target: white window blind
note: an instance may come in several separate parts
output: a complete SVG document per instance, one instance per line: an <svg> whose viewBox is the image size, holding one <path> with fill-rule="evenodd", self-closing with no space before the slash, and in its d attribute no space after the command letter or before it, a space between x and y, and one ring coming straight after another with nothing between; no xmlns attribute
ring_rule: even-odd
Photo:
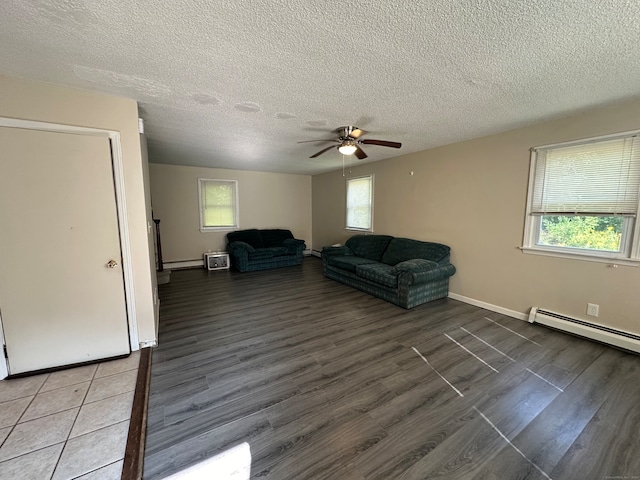
<svg viewBox="0 0 640 480"><path fill-rule="evenodd" d="M362 177L347 179L347 203L346 208L347 212L346 229L352 229L368 231L372 231L372 209L373 187L373 176L369 175Z"/></svg>
<svg viewBox="0 0 640 480"><path fill-rule="evenodd" d="M233 229L238 227L237 181L233 180L221 180L199 179L200 206L201 218L201 229Z"/></svg>
<svg viewBox="0 0 640 480"><path fill-rule="evenodd" d="M640 142L637 132L620 136L593 140L586 142L535 148L535 168L532 200L530 212L535 215L567 214L620 215L635 216L638 209L640 186Z"/></svg>

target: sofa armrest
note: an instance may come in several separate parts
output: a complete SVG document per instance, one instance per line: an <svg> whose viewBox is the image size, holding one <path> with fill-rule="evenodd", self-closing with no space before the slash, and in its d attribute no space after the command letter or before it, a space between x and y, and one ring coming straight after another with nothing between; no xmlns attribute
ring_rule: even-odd
<svg viewBox="0 0 640 480"><path fill-rule="evenodd" d="M426 266L421 269L416 268L412 271L400 271L398 277L398 283L407 286L427 283L431 281L438 280L452 276L456 271L455 265L450 264L442 265L438 265L433 267Z"/></svg>
<svg viewBox="0 0 640 480"><path fill-rule="evenodd" d="M391 269L390 273L393 275L397 275L403 272L407 272L411 273L416 272L422 272L430 270L438 267L438 263L430 260L419 258L403 261L398 263Z"/></svg>
<svg viewBox="0 0 640 480"><path fill-rule="evenodd" d="M325 246L322 250L321 255L323 258L333 256L351 256L354 254L349 247L345 246L336 247L332 246Z"/></svg>
<svg viewBox="0 0 640 480"><path fill-rule="evenodd" d="M233 241L235 242L231 242L228 246L228 249L229 253L236 254L236 252L241 251L246 251L247 253L251 253L255 252L255 248L249 244L245 242L239 241Z"/></svg>
<svg viewBox="0 0 640 480"><path fill-rule="evenodd" d="M342 256L353 256L353 252L349 247L345 246L324 246L321 252L321 256L323 267L323 272L326 276L326 271L328 267L329 258L333 257Z"/></svg>
<svg viewBox="0 0 640 480"><path fill-rule="evenodd" d="M285 239L283 242L283 246L287 248L287 249L290 254L301 254L306 246L305 241L300 239Z"/></svg>

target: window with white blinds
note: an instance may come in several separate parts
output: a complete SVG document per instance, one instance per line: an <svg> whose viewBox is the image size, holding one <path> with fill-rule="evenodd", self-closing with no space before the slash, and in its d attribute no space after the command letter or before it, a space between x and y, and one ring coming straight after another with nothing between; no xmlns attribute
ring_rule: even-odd
<svg viewBox="0 0 640 480"><path fill-rule="evenodd" d="M562 214L566 213L632 215L637 214L640 188L640 139L636 134L621 137L561 146L543 147L534 149L535 159L535 169L531 212L535 214Z"/></svg>
<svg viewBox="0 0 640 480"><path fill-rule="evenodd" d="M537 250L572 255L637 260L639 255L638 240L639 234L637 218L640 202L640 130L626 133L533 148L532 153L529 191L523 250Z"/></svg>
<svg viewBox="0 0 640 480"><path fill-rule="evenodd" d="M216 230L233 230L239 227L238 215L237 180L226 180L204 179L198 179L199 186L200 225L201 231Z"/></svg>
<svg viewBox="0 0 640 480"><path fill-rule="evenodd" d="M346 184L346 229L352 230L373 231L372 223L373 201L373 174L355 178L347 179Z"/></svg>

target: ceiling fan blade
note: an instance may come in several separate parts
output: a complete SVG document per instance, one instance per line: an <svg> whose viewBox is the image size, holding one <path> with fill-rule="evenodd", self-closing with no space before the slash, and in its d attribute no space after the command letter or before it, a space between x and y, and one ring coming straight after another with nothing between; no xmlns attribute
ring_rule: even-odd
<svg viewBox="0 0 640 480"><path fill-rule="evenodd" d="M365 140L360 140L359 143L364 144L369 144L389 147L396 148L401 148L401 144L400 142L396 142L380 140L368 139L363 139Z"/></svg>
<svg viewBox="0 0 640 480"><path fill-rule="evenodd" d="M363 160L361 159L367 158L367 154L358 146L356 146L356 149L354 153L358 158L358 159Z"/></svg>
<svg viewBox="0 0 640 480"><path fill-rule="evenodd" d="M330 149L337 148L337 147L333 145L324 149L309 157L310 158L315 158L324 153L330 150Z"/></svg>
<svg viewBox="0 0 640 480"><path fill-rule="evenodd" d="M335 139L318 139L316 140L299 141L296 143L302 143L319 142L334 142L339 143L339 141Z"/></svg>

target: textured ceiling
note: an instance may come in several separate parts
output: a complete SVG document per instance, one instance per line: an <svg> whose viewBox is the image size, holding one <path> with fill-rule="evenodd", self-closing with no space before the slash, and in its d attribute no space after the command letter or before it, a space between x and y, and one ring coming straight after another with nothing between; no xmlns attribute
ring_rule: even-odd
<svg viewBox="0 0 640 480"><path fill-rule="evenodd" d="M172 0L161 2L146 0L0 0L0 73L116 94L136 99L146 126L151 162L295 173L316 173L340 168L343 158L335 149L313 160L307 157L329 144L295 143L300 140L331 138L330 132L341 125L354 125L371 132L365 137L403 142L401 150L369 145L364 147L369 162L506 130L602 104L640 96L640 2L633 0L448 0L415 1L367 0L320 1L296 0Z"/></svg>

